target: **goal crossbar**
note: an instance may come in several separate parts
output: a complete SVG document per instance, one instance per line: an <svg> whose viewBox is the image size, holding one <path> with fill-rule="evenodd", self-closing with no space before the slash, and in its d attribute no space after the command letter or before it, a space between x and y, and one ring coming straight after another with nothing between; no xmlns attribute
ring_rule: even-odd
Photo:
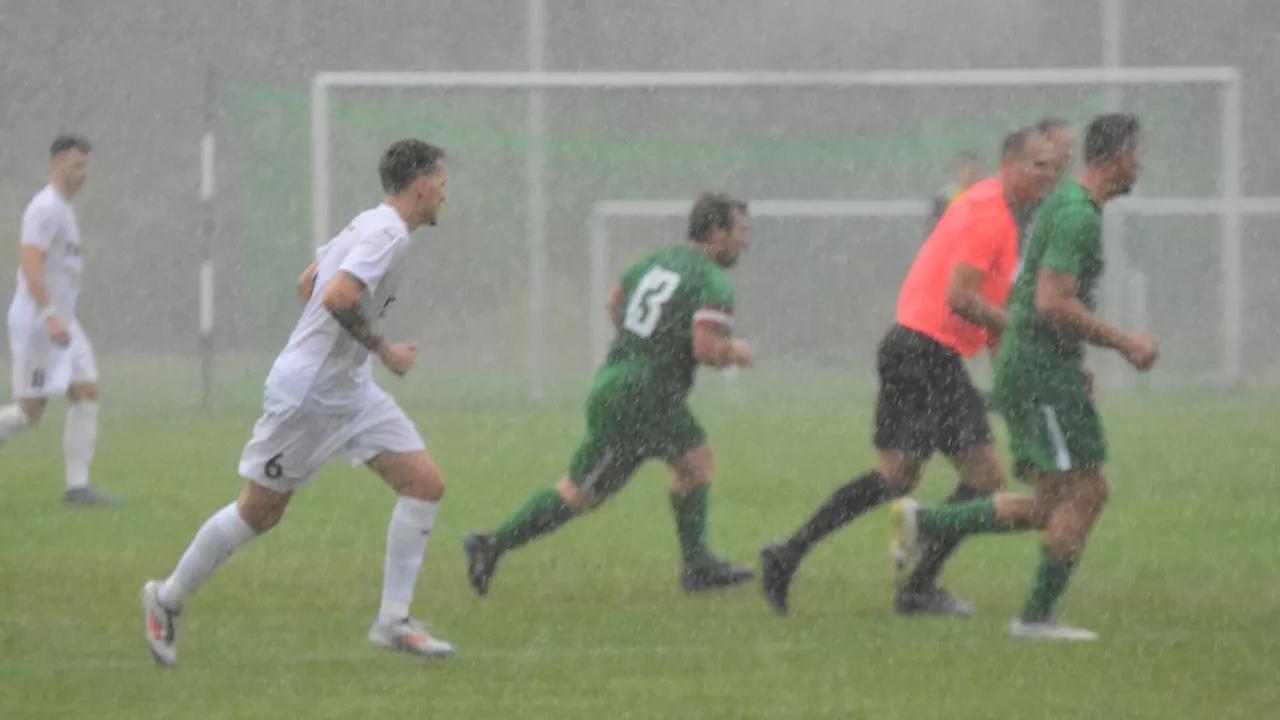
<svg viewBox="0 0 1280 720"><path fill-rule="evenodd" d="M312 240L317 246L329 240L331 221L331 162L330 93L336 89L371 88L434 88L523 90L528 93L527 128L531 139L526 160L529 219L526 230L529 259L529 304L528 355L531 396L542 397L545 377L546 277L548 272L546 174L547 163L544 91L559 89L603 90L618 89L810 88L867 87L939 88L1160 85L1216 85L1220 86L1221 164L1218 198L1198 199L1196 203L1220 203L1223 268L1221 291L1226 310L1223 350L1223 377L1232 386L1241 378L1243 282L1241 237L1243 148L1242 83L1239 69L1229 66L853 71L647 72L320 72L313 77L311 85Z"/></svg>

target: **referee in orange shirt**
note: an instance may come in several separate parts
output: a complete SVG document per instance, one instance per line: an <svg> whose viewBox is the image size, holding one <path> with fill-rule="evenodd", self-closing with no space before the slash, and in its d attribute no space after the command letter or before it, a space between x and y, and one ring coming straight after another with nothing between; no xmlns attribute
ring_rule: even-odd
<svg viewBox="0 0 1280 720"><path fill-rule="evenodd" d="M973 185L950 205L921 248L900 290L896 320L878 348L879 397L877 401L874 440L878 453L876 468L842 485L789 539L766 547L761 554L764 595L777 611L785 614L791 581L804 556L817 542L870 509L912 491L934 451L946 455L960 475L960 482L948 501L959 502L991 494L1002 488L1005 475L998 458L983 400L970 378L963 360L996 343L1007 318L1003 308L1018 268L1019 230L1016 215L1043 198L1055 180L1053 147L1044 135L1031 127L1010 133L1002 143L999 175ZM973 614L973 608L936 585L936 576L959 540L950 538L926 549L912 576L895 594L895 609L904 614Z"/></svg>

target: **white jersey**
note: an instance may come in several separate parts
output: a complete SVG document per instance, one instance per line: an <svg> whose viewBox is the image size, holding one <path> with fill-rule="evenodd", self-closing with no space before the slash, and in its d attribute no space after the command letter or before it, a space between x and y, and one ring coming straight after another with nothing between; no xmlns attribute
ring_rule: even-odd
<svg viewBox="0 0 1280 720"><path fill-rule="evenodd" d="M401 273L401 266L410 244L408 227L395 209L385 204L357 215L346 228L316 253L317 267L314 289L286 346L276 360L266 380L263 410L277 412L304 405L341 412L356 408L373 386L370 352L345 331L322 304L323 289L340 272L346 272L364 283L359 303L373 323L380 321L394 300Z"/></svg>
<svg viewBox="0 0 1280 720"><path fill-rule="evenodd" d="M83 260L80 250L80 237L72 205L51 185L47 185L30 201L23 215L20 242L25 246L40 247L45 253L43 267L45 286L49 300L59 316L69 321L75 317ZM11 309L11 314L34 317L40 312L31 294L25 277L20 267L17 274L17 286Z"/></svg>

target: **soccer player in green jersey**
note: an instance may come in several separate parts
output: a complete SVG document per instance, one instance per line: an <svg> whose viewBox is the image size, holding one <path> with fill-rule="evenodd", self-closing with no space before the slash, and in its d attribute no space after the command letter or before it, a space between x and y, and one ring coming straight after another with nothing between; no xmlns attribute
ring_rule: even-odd
<svg viewBox="0 0 1280 720"><path fill-rule="evenodd" d="M736 586L751 579L754 571L716 558L706 548L706 524L713 455L705 433L686 404L698 364L717 367L750 365L752 353L743 341L730 339L735 293L724 270L734 266L747 244L747 204L722 194L704 194L695 201L688 221L688 242L654 253L628 268L608 299L608 310L617 331L606 360L595 376L586 403L586 431L570 463L568 474L555 485L536 492L492 533L473 532L464 539L470 583L480 595L486 594L500 557L540 536L553 532L576 515L591 510L623 487L646 460L663 459L674 471L670 498L684 563L681 584L687 593Z"/></svg>
<svg viewBox="0 0 1280 720"><path fill-rule="evenodd" d="M908 498L894 506L895 537L892 549L896 557L910 556L926 542L939 537L1037 528L1045 530L1042 557L1032 590L1020 615L1012 621L1010 631L1014 636L1063 640L1095 640L1096 633L1057 622L1053 612L1083 551L1088 536L1108 500L1109 486L1104 470L1107 448L1101 422L1092 400L1093 378L1083 365L1086 344L1115 349L1140 372L1151 368L1158 355L1157 342L1149 335L1123 332L1101 321L1095 314L1097 287L1103 271L1101 212L1106 201L1129 192L1139 174L1140 122L1131 114L1106 114L1093 119L1087 131L1084 148L1085 167L1076 181L1065 181L1041 207L1011 297L1008 321L996 361L991 401L1007 420L1016 473L1035 488L1034 496L1003 494L983 500L924 509Z"/></svg>

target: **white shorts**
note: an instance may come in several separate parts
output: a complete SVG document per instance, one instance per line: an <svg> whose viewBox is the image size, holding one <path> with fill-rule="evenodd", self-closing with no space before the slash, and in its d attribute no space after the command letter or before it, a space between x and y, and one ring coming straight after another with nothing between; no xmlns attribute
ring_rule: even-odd
<svg viewBox="0 0 1280 720"><path fill-rule="evenodd" d="M241 476L261 486L280 492L293 492L302 486L321 468L340 455L344 456L354 468L383 453L400 453L424 450L425 446L414 424L386 392L374 386L357 410L341 412L318 409L305 405L280 412L266 412L256 423L250 440L243 450L239 466Z"/></svg>
<svg viewBox="0 0 1280 720"><path fill-rule="evenodd" d="M98 374L92 346L78 321L73 318L69 324L70 344L61 347L49 337L42 321L37 318L16 318L10 313L9 336L12 358L12 387L14 397L21 399L51 397L65 394L71 384L98 382Z"/></svg>

